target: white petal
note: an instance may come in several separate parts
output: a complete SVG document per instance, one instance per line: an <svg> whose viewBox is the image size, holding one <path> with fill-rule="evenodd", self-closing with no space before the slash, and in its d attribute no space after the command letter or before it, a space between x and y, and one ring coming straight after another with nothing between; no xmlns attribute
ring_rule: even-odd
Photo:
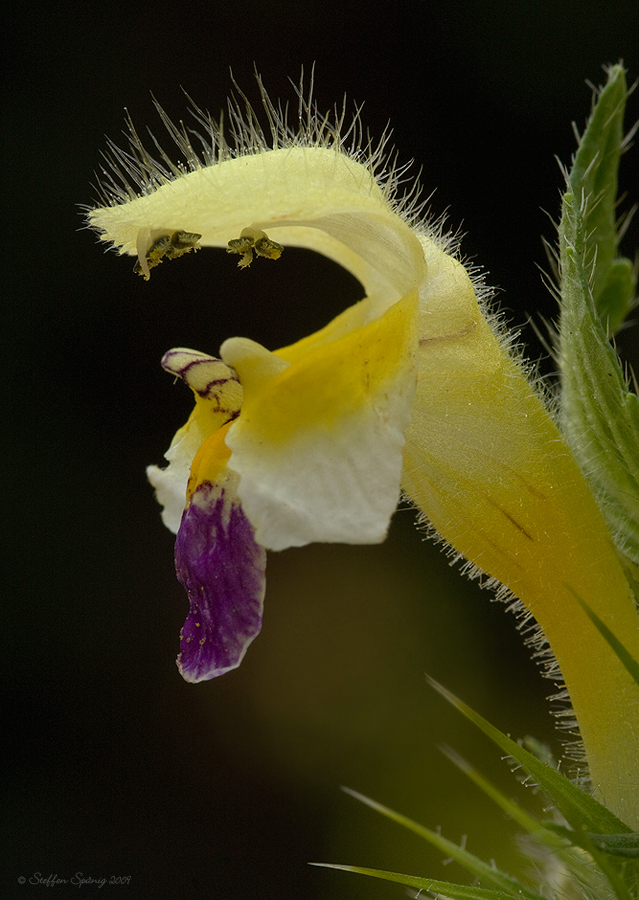
<svg viewBox="0 0 639 900"><path fill-rule="evenodd" d="M239 494L244 510L256 531L256 541L268 549L278 550L315 541L358 543L373 543L383 540L399 498L404 433L409 423L416 378L414 363L416 349L417 291L413 291L373 322L336 341L316 347L261 384L254 376L256 369L270 370L264 361L265 348L252 351L251 342L237 339L225 342L222 349L223 360L236 369L245 391L242 413L230 428L226 441L232 452L229 466L240 475Z"/></svg>

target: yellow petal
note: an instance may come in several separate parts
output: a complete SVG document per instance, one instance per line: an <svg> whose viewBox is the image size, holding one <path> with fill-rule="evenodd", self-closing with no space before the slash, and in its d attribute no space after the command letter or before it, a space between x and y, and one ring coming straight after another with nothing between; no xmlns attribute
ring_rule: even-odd
<svg viewBox="0 0 639 900"><path fill-rule="evenodd" d="M246 513L256 529L256 541L271 550L317 541L372 542L382 541L399 498L404 432L408 424L415 387L415 357L417 342L417 293L414 289L375 321L335 341L321 344L298 358L277 375L261 382L244 382L243 372L255 366L245 342L233 339L224 343L221 356L237 371L245 391L241 416L231 425L226 442L232 451L230 467L240 475L239 495Z"/></svg>
<svg viewBox="0 0 639 900"><path fill-rule="evenodd" d="M612 541L590 489L550 415L519 367L503 348L479 309L469 278L437 278L438 261L429 258L429 272L439 287L421 311L418 387L406 441L403 487L436 529L464 557L517 596L541 626L570 693L570 701L578 722L597 796L632 826L637 823L637 810L615 772L634 772L639 754L639 734L627 728L621 741L619 725L639 718L639 693L631 678L579 606L575 594L594 610L635 657L639 659L639 632L635 604Z"/></svg>

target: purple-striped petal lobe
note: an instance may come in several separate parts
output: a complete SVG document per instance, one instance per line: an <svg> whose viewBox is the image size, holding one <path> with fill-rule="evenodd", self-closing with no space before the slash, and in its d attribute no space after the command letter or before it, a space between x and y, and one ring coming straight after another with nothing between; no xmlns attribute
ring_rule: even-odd
<svg viewBox="0 0 639 900"><path fill-rule="evenodd" d="M193 683L214 678L239 665L249 645L261 630L265 579L266 552L254 539L254 530L241 508L235 489L238 477L229 472L219 483L204 482L197 487L183 515L175 546L176 575L188 593L190 609L181 633L177 665L184 679Z"/></svg>

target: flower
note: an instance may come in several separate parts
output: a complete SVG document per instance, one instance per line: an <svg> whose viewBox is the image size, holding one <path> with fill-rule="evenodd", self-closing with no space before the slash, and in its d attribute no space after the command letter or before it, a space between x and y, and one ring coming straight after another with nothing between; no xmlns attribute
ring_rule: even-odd
<svg viewBox="0 0 639 900"><path fill-rule="evenodd" d="M154 266L200 245L221 246L240 256L240 268L250 264L253 255L277 259L284 246L311 247L336 260L360 279L368 295L317 333L273 353L245 337L228 339L220 349L221 360L180 348L165 355L163 366L193 388L197 404L188 422L176 435L167 454L169 469L149 468L149 477L164 508L163 520L176 534L176 569L190 599L190 613L182 633L178 667L187 681L203 681L237 666L260 628L264 583L264 552L316 541L382 542L399 499L403 449L415 391L419 291L426 288L426 261L421 237L391 203L397 175L380 185L374 174L375 152L361 160L343 152L337 133L317 133L264 153L259 143L205 165L190 156L191 171L182 177L160 178L164 183L156 191L157 168L137 144L137 155L149 181L140 197L131 188L109 197L113 204L91 211L89 223L122 252L137 255L136 271L148 278ZM460 265L425 235L433 269L467 279ZM207 199L196 208L193 192Z"/></svg>
<svg viewBox="0 0 639 900"><path fill-rule="evenodd" d="M597 792L611 808L630 822L638 815L617 772L634 773L639 755L639 734L631 728L622 743L610 738L631 706L636 715L639 691L579 604L584 601L635 655L639 654L639 633L633 597L598 505L536 386L486 306L485 289L456 259L454 243L420 219L418 206L397 198L401 171L383 168L384 151L352 140L353 129L318 116L300 92L300 130L295 132L262 92L273 140L267 143L253 112L231 111L240 143L231 153L215 123L196 113L212 140L201 158L194 152L187 133L167 124L187 162L181 167L151 159L132 128L132 155L113 148L115 170L128 169L134 183L106 184L104 204L90 211L89 224L121 253L137 256L137 269L147 278L153 265L199 246L225 246L246 267L255 255L275 259L289 246L310 248L336 261L360 280L367 296L316 333L274 353L246 338L230 338L220 348L220 360L186 349L169 351L162 365L195 391L195 410L168 450L169 469L149 469L168 526L177 531L175 567L191 601L177 664L187 681L203 681L237 666L261 626L265 552L315 541L381 542L403 488L431 525L472 567L518 598L525 622L534 616L536 650L547 662L549 674L566 683Z"/></svg>

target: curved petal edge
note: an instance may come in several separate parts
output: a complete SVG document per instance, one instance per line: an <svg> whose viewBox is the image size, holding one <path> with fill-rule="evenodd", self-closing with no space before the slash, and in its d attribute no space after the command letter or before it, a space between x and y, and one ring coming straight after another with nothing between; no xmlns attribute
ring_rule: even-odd
<svg viewBox="0 0 639 900"><path fill-rule="evenodd" d="M211 679L239 666L249 645L261 630L265 581L266 551L254 540L254 529L244 514L236 494L237 476L230 472L220 483L204 482L197 487L183 515L175 546L176 575L188 594L190 610L180 635L180 653L177 659L177 666L184 679L193 683Z"/></svg>

